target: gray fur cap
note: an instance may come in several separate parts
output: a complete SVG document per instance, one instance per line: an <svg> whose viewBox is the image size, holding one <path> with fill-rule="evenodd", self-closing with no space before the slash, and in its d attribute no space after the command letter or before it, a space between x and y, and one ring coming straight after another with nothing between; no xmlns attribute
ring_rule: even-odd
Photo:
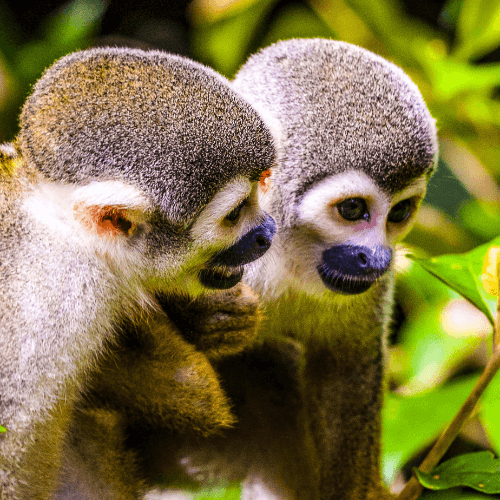
<svg viewBox="0 0 500 500"><path fill-rule="evenodd" d="M275 189L282 190L272 196L279 205L275 213L289 214L283 218L291 222L291 211L306 190L324 177L353 169L364 171L385 191L392 194L399 191L417 177L432 172L437 158L436 128L417 87L401 69L377 55L348 43L323 39L295 39L277 43L250 57L235 78L234 86L265 115L268 114L279 123L281 148L278 168L274 171Z"/></svg>
<svg viewBox="0 0 500 500"><path fill-rule="evenodd" d="M98 48L68 55L51 66L36 84L22 111L19 144L23 156L49 179L70 183L84 184L96 179L120 179L142 189L173 223L186 222L193 218L222 186L238 175L257 177L274 163L275 150L272 136L262 120L249 104L232 90L228 81L214 71L190 60L162 52L117 48Z"/></svg>

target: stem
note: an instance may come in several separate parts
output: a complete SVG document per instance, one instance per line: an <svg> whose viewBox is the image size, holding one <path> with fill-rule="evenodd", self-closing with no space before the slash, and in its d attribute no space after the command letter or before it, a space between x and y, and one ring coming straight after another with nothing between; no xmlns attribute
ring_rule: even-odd
<svg viewBox="0 0 500 500"><path fill-rule="evenodd" d="M419 467L420 471L428 473L436 466L458 434L465 421L470 417L479 398L500 367L500 349L496 349L490 358L484 370L475 386L453 420L437 441L427 456ZM418 499L423 488L415 477L412 477L396 499L401 500L413 500Z"/></svg>

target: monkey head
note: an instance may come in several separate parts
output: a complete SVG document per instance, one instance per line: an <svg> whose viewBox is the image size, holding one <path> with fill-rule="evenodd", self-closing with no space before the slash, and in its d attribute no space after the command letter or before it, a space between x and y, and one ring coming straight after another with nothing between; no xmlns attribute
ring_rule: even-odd
<svg viewBox="0 0 500 500"><path fill-rule="evenodd" d="M36 187L27 202L33 214L45 224L57 227L62 237L66 234L82 252L95 252L118 275L130 275L130 281L146 284L149 290L196 295L208 288L227 288L236 284L242 277L242 266L260 257L269 248L274 232L274 221L257 204L257 184L262 172L270 168L276 159L272 134L254 109L232 89L228 81L210 69L184 58L160 52L113 48L98 48L68 55L51 66L36 84L22 111L21 128L17 146L24 159L38 175Z"/></svg>
<svg viewBox="0 0 500 500"><path fill-rule="evenodd" d="M410 229L426 190L426 186L437 160L436 128L417 87L401 69L369 51L343 42L321 39L296 39L277 43L252 56L236 76L234 85L262 114L274 129L278 144L278 162L261 195L263 206L277 221L277 236L271 252L248 271L249 283L265 295L275 286L275 293L281 293L288 288L300 289L314 295L356 295L367 291L391 269L395 245Z"/></svg>

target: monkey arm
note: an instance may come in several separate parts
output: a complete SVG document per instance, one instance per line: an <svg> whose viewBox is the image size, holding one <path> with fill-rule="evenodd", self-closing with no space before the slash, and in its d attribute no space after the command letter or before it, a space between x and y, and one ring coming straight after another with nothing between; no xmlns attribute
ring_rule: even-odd
<svg viewBox="0 0 500 500"><path fill-rule="evenodd" d="M88 499L110 500L118 498L122 500L135 500L143 487L143 475L140 471L135 451L129 448L127 441L129 433L133 433L135 426L148 428L162 425L180 432L193 432L205 435L232 424L234 420L229 403L219 384L218 378L206 357L180 336L179 332L164 313L160 312L147 317L141 325L128 324L124 329L123 336L118 343L113 345L94 372L85 396L75 410L66 442L64 471L60 481L61 486L56 496L58 500L73 499L76 494Z"/></svg>
<svg viewBox="0 0 500 500"><path fill-rule="evenodd" d="M205 355L197 351L194 346L181 337L180 333L165 314L159 313L145 319L144 325L130 326L125 330L126 338L111 350L91 381L88 396L92 403L117 409L125 414L129 422L140 420L153 425L163 424L178 429L186 428L205 434L230 425L234 422L228 401L219 384L218 378Z"/></svg>
<svg viewBox="0 0 500 500"><path fill-rule="evenodd" d="M240 284L233 288L221 293L206 295L195 299L173 296L161 297L162 309L168 314L158 313L145 319L144 324L137 326L127 325L124 330L124 336L117 345L113 345L90 384L90 397L97 398L105 404L113 404L127 412L129 420L144 420L153 424L164 424L176 429L187 427L191 430L207 434L234 423L227 399L220 386L218 378L209 361L242 351L256 336L261 314L257 297L248 286Z"/></svg>

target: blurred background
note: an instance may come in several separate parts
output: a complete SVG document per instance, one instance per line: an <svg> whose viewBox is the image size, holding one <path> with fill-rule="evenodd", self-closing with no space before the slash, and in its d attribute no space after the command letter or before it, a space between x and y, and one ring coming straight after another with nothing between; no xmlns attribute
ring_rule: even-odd
<svg viewBox="0 0 500 500"><path fill-rule="evenodd" d="M500 0L187 0L167 1L137 0L89 0L30 2L0 0L0 142L15 138L19 110L31 86L51 62L69 52L97 45L116 45L156 48L188 56L204 63L231 78L251 53L280 39L299 37L323 37L343 40L370 49L401 66L418 85L439 127L440 161L416 226L404 244L419 256L465 252L500 235ZM388 391L384 413L384 477L396 491L467 396L491 351L491 326L480 312L410 261L402 260L398 267L397 306L388 359ZM498 375L449 454L489 448L500 455L500 379ZM482 495L456 489L451 495L432 493L435 498L481 498Z"/></svg>

